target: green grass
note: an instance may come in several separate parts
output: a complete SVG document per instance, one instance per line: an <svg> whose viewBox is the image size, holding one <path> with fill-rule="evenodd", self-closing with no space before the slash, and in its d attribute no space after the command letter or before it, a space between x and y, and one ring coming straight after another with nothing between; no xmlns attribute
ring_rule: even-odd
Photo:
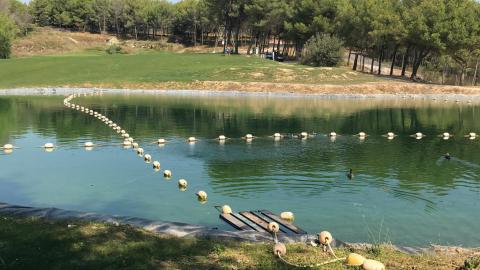
<svg viewBox="0 0 480 270"><path fill-rule="evenodd" d="M126 269L291 269L272 255L272 243L246 243L198 238L175 238L163 236L124 225L117 226L104 224L74 221L52 221L36 218L24 218L0 215L0 269ZM369 258L380 260L386 264L387 269L475 269L473 268L458 268L463 265L475 265L478 259L473 252L460 252L456 251L451 254L425 255L407 255L394 250L388 246L381 246L378 251L336 249L337 256L344 256L353 250ZM304 244L287 245L287 260L300 264L314 264L332 259L332 256L324 252L321 248L308 246ZM355 269L338 262L321 268L322 269Z"/></svg>
<svg viewBox="0 0 480 270"><path fill-rule="evenodd" d="M347 68L314 68L293 64L282 64L254 57L240 56L226 56L215 54L184 54L167 52L147 53L127 55L107 55L94 50L85 53L56 56L42 56L4 60L0 61L0 88L32 87L43 86L109 86L122 88L126 85L132 86L139 85L149 85L153 87L157 84L167 82L191 83L197 81L222 81L255 82L304 83L323 84L349 84L375 81L380 79L373 76L352 72Z"/></svg>

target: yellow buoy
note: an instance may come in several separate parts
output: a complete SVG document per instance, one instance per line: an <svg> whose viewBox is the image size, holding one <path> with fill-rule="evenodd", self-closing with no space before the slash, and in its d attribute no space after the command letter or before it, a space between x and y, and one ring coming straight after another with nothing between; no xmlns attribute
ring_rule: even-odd
<svg viewBox="0 0 480 270"><path fill-rule="evenodd" d="M395 137L395 133L391 132L388 132L387 135L387 137Z"/></svg>
<svg viewBox="0 0 480 270"><path fill-rule="evenodd" d="M139 155L143 155L144 153L144 149L142 148L138 148L137 151L138 156Z"/></svg>
<svg viewBox="0 0 480 270"><path fill-rule="evenodd" d="M424 133L419 132L415 133L415 137L417 138L421 138L425 135L422 134Z"/></svg>
<svg viewBox="0 0 480 270"><path fill-rule="evenodd" d="M308 137L308 133L306 132L301 132L300 136L303 137Z"/></svg>
<svg viewBox="0 0 480 270"><path fill-rule="evenodd" d="M384 264L378 261L369 259L366 259L363 263L362 267L363 267L364 270L385 270L385 268Z"/></svg>
<svg viewBox="0 0 480 270"><path fill-rule="evenodd" d="M94 147L94 144L91 142L85 142L84 145L84 147Z"/></svg>
<svg viewBox="0 0 480 270"><path fill-rule="evenodd" d="M281 256L286 255L287 251L285 244L279 242L275 244L273 249L275 257L276 256L281 255L283 255Z"/></svg>
<svg viewBox="0 0 480 270"><path fill-rule="evenodd" d="M53 149L55 147L53 143L45 143L43 147L47 149Z"/></svg>
<svg viewBox="0 0 480 270"><path fill-rule="evenodd" d="M188 186L188 182L184 179L181 179L178 181L178 185L179 187L184 189Z"/></svg>
<svg viewBox="0 0 480 270"><path fill-rule="evenodd" d="M3 146L3 150L11 150L15 147L11 144L6 144Z"/></svg>
<svg viewBox="0 0 480 270"><path fill-rule="evenodd" d="M218 140L222 141L226 140L226 136L222 135L221 134L218 138Z"/></svg>
<svg viewBox="0 0 480 270"><path fill-rule="evenodd" d="M130 146L133 144L128 140L124 140L123 142L123 146Z"/></svg>
<svg viewBox="0 0 480 270"><path fill-rule="evenodd" d="M198 191L196 194L198 198L198 200L202 201L206 201L207 199L207 193L204 191Z"/></svg>
<svg viewBox="0 0 480 270"><path fill-rule="evenodd" d="M190 137L186 140L191 143L191 142L195 142L198 140L194 137Z"/></svg>
<svg viewBox="0 0 480 270"><path fill-rule="evenodd" d="M153 164L153 168L157 170L159 170L161 166L160 162L156 161L154 161Z"/></svg>
<svg viewBox="0 0 480 270"><path fill-rule="evenodd" d="M275 138L280 138L283 136L279 133L274 133L273 136Z"/></svg>
<svg viewBox="0 0 480 270"><path fill-rule="evenodd" d="M270 222L268 225L268 230L273 233L277 233L278 232L280 228L278 224L279 223L274 222Z"/></svg>
<svg viewBox="0 0 480 270"><path fill-rule="evenodd" d="M250 139L250 140L254 138L255 137L251 134L246 134L245 137L246 139Z"/></svg>
<svg viewBox="0 0 480 270"><path fill-rule="evenodd" d="M337 133L335 132L330 132L329 135L331 137L336 137L337 135Z"/></svg>
<svg viewBox="0 0 480 270"><path fill-rule="evenodd" d="M358 135L360 137L365 137L368 135L364 132L359 132Z"/></svg>
<svg viewBox="0 0 480 270"><path fill-rule="evenodd" d="M471 132L470 131L469 136L474 138L478 136L477 135L475 132Z"/></svg>
<svg viewBox="0 0 480 270"><path fill-rule="evenodd" d="M144 156L145 163L146 161L147 163L151 161L152 158L151 155L147 154Z"/></svg>
<svg viewBox="0 0 480 270"><path fill-rule="evenodd" d="M139 144L135 142L133 144L132 142L132 146L134 149L138 149L139 148Z"/></svg>
<svg viewBox="0 0 480 270"><path fill-rule="evenodd" d="M121 130L121 134L126 134L126 131L125 130Z"/></svg>
<svg viewBox="0 0 480 270"><path fill-rule="evenodd" d="M223 205L222 208L222 213L225 214L231 214L232 212L232 210L230 206L228 205Z"/></svg>
<svg viewBox="0 0 480 270"><path fill-rule="evenodd" d="M322 231L318 236L320 238L318 239L321 244L325 245L330 244L333 240L333 238L330 232L326 231Z"/></svg>
<svg viewBox="0 0 480 270"><path fill-rule="evenodd" d="M166 142L166 140L162 138L161 138L157 140L157 143L160 144L165 144Z"/></svg>
<svg viewBox="0 0 480 270"><path fill-rule="evenodd" d="M172 174L173 173L169 170L165 170L164 173L163 172L165 178L171 178Z"/></svg>
<svg viewBox="0 0 480 270"><path fill-rule="evenodd" d="M350 253L347 257L345 261L345 263L349 266L359 266L363 265L364 261L365 261L365 257L356 253Z"/></svg>
<svg viewBox="0 0 480 270"><path fill-rule="evenodd" d="M283 212L280 214L280 218L286 221L293 222L294 218L294 214L291 212Z"/></svg>
<svg viewBox="0 0 480 270"><path fill-rule="evenodd" d="M128 137L126 140L131 142L132 144L134 141L134 139L132 137Z"/></svg>
<svg viewBox="0 0 480 270"><path fill-rule="evenodd" d="M451 136L451 134L447 132L445 132L441 135L444 137L448 137L447 138Z"/></svg>

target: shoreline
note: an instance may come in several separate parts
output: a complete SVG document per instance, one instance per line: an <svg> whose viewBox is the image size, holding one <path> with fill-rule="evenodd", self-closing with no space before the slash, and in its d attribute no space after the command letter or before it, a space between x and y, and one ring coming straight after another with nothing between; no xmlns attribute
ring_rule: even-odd
<svg viewBox="0 0 480 270"><path fill-rule="evenodd" d="M446 86L428 85L412 83L402 83L401 85L380 83L370 83L347 86L333 85L300 85L307 88L300 90L285 90L289 84L265 83L247 83L246 87L234 87L245 85L241 83L228 82L235 84L230 88L217 88L207 83L203 87L188 84L183 87L173 87L173 85L165 84L165 88L161 87L153 88L138 87L138 85L133 85L120 88L89 86L73 87L69 86L63 87L32 87L5 89L0 89L0 96L5 95L65 95L75 93L85 94L92 93L119 94L154 94L204 96L246 96L257 97L302 98L337 99L423 99L451 101L480 101L480 88L451 86ZM275 86L269 90L261 89L249 88L248 84ZM311 87L319 89L312 91Z"/></svg>
<svg viewBox="0 0 480 270"><path fill-rule="evenodd" d="M46 208L26 206L13 205L6 203L0 202L0 215L8 215L16 217L42 218L48 221L65 221L96 222L114 225L114 226L127 225L157 234L181 238L186 237L232 240L241 242L266 243L272 241L272 236L267 233L263 233L254 231L245 231L223 230L212 227L177 222L161 221L128 216L101 214L94 212L67 210L51 207ZM379 244L386 244L395 250L403 253L412 255L425 254L432 254L438 252L457 253L476 252L480 252L480 247L474 247L450 246L430 244L428 247L408 246L401 246L390 243L355 243L345 242L335 239L332 243L332 247L339 248L351 248L361 250L367 250ZM318 238L311 234L291 236L282 234L277 236L280 241L284 243L307 243Z"/></svg>

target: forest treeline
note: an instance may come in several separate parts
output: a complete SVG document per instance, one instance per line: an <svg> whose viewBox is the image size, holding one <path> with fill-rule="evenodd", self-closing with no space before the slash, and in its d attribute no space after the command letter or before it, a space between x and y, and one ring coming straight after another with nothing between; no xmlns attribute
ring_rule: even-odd
<svg viewBox="0 0 480 270"><path fill-rule="evenodd" d="M341 39L344 47L348 50L353 69L388 75L403 75L416 80L420 66L424 67L423 77L432 72L434 77L443 83L476 84L479 71L480 39L480 3L474 0L251 0L185 0L175 3L164 0L32 0L22 11L26 10L33 23L42 26L52 26L76 31L107 32L134 39L157 39L162 37L189 45L204 45L229 47L235 53L239 53L239 47L245 47L248 54L276 51L292 58L298 58L310 37L320 34L335 36ZM0 0L0 2L10 2L14 6L22 5L15 0Z"/></svg>

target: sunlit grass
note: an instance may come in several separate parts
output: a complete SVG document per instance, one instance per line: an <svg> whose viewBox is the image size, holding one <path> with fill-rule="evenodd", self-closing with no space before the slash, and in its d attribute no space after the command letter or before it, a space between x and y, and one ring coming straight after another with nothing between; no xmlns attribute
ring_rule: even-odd
<svg viewBox="0 0 480 270"><path fill-rule="evenodd" d="M134 86L138 84L152 84L168 82L188 83L202 81L266 82L320 84L350 84L377 81L381 79L369 75L355 72L345 67L331 68L313 68L300 65L279 63L255 57L241 56L226 56L219 54L198 54L163 52L152 52L136 54L126 54L108 55L99 50L93 49L79 53L72 53L56 56L39 56L13 59L0 61L0 88L32 87L43 86L75 86L92 85L118 87L123 89L125 85Z"/></svg>

